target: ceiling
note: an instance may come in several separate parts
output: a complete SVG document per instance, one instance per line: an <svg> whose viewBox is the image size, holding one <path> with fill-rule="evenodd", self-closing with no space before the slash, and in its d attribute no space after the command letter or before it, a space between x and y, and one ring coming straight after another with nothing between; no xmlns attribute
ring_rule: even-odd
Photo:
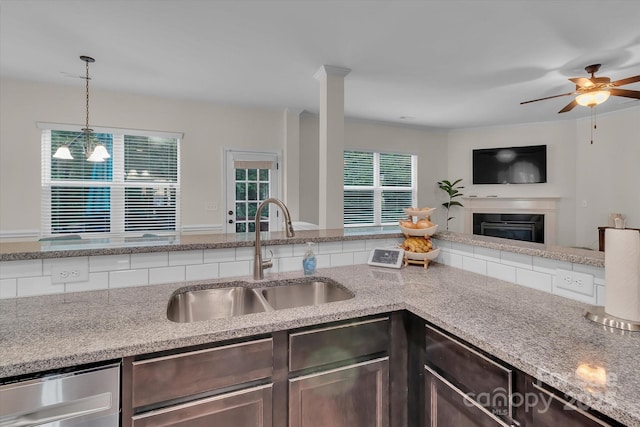
<svg viewBox="0 0 640 427"><path fill-rule="evenodd" d="M573 91L569 77L587 76L584 67L594 63L603 63L598 76L607 76L614 80L640 74L640 0L423 0L256 1L176 0L0 0L0 72L2 77L83 87L84 64L78 55L92 55L97 61L91 66L92 88L235 105L317 111L319 103L319 82L312 77L323 64L346 67L353 71L345 78L345 114L349 117L449 129L573 119L590 115L588 107L577 107L569 113L557 114L572 98L568 96L525 105L519 102ZM599 113L640 106L638 101L613 96L597 109ZM640 90L640 82L624 88Z"/></svg>

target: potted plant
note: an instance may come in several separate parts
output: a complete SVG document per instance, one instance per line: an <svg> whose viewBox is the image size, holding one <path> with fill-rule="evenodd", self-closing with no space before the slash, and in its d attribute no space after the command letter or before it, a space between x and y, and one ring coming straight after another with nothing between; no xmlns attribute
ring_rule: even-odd
<svg viewBox="0 0 640 427"><path fill-rule="evenodd" d="M457 206L464 207L459 201L453 199L464 195L458 191L465 187L459 185L463 179L456 179L453 183L448 180L443 180L438 182L439 188L446 192L449 197L448 201L441 205L446 208L447 212L446 214L447 216L446 230L448 231L449 227L448 226L450 220L454 218L453 216L450 216L450 210L452 206Z"/></svg>

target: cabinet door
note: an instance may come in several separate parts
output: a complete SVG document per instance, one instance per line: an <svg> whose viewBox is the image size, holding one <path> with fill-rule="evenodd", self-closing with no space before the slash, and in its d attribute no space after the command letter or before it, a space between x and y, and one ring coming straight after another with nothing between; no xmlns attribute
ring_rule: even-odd
<svg viewBox="0 0 640 427"><path fill-rule="evenodd" d="M528 409L531 417L531 423L533 427L553 427L557 426L570 427L610 427L617 424L610 423L601 419L588 410L579 408L580 404L576 402L572 403L555 394L550 392L534 383L532 383L532 390L538 397L535 401L537 404L533 407Z"/></svg>
<svg viewBox="0 0 640 427"><path fill-rule="evenodd" d="M191 402L145 413L133 417L133 427L179 426L184 427L216 426L267 427L272 427L272 385L266 385L198 400Z"/></svg>
<svg viewBox="0 0 640 427"><path fill-rule="evenodd" d="M430 368L425 366L425 375L424 427L492 427L496 426L509 427L506 423L480 405Z"/></svg>
<svg viewBox="0 0 640 427"><path fill-rule="evenodd" d="M389 387L389 362L387 357L300 377L289 380L289 427L387 427L389 423L388 391Z"/></svg>

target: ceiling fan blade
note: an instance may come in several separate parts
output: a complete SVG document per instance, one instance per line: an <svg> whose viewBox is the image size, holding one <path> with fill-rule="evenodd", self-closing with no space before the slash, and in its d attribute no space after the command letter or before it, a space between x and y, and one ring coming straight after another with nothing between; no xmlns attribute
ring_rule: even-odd
<svg viewBox="0 0 640 427"><path fill-rule="evenodd" d="M555 98L570 95L572 95L576 92L571 92L569 93L568 93L557 95L532 100L519 103L522 104L520 105L525 104L540 101Z"/></svg>
<svg viewBox="0 0 640 427"><path fill-rule="evenodd" d="M570 78L569 80L573 82L579 87L584 88L588 88L594 86L594 84L590 79L582 77L577 77L579 78Z"/></svg>
<svg viewBox="0 0 640 427"><path fill-rule="evenodd" d="M571 110L578 105L577 101L575 99L567 105L561 110L557 113L562 113L567 112Z"/></svg>
<svg viewBox="0 0 640 427"><path fill-rule="evenodd" d="M612 88L609 91L611 95L631 98L640 99L640 91L621 89Z"/></svg>
<svg viewBox="0 0 640 427"><path fill-rule="evenodd" d="M620 86L629 84L637 82L640 82L640 75L636 76L635 76L615 81L610 84L613 86Z"/></svg>

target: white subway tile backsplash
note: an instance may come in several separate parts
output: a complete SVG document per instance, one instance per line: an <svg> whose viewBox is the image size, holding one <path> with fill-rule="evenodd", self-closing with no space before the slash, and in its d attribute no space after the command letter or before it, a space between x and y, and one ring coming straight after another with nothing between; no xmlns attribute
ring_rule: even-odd
<svg viewBox="0 0 640 427"><path fill-rule="evenodd" d="M365 264L368 262L370 255L371 251L361 251L359 252L354 252L354 264Z"/></svg>
<svg viewBox="0 0 640 427"><path fill-rule="evenodd" d="M458 243L453 242L449 251L452 253L467 256L473 256L474 251L474 247L470 245Z"/></svg>
<svg viewBox="0 0 640 427"><path fill-rule="evenodd" d="M533 270L545 273L552 275L556 275L556 269L571 270L572 266L570 262L561 261L538 257L533 257Z"/></svg>
<svg viewBox="0 0 640 427"><path fill-rule="evenodd" d="M52 267L63 268L68 268L70 269L80 267L84 267L88 270L88 257L71 257L67 258L42 259L42 275L47 276L52 275Z"/></svg>
<svg viewBox="0 0 640 427"><path fill-rule="evenodd" d="M331 267L331 256L328 254L316 254L317 264L317 268L324 268Z"/></svg>
<svg viewBox="0 0 640 427"><path fill-rule="evenodd" d="M512 283L516 283L516 268L512 266L505 265L500 263L487 261L487 276L501 280L507 281Z"/></svg>
<svg viewBox="0 0 640 427"><path fill-rule="evenodd" d="M113 271L109 272L109 288L117 288L148 285L149 269L138 269L140 270L135 270Z"/></svg>
<svg viewBox="0 0 640 427"><path fill-rule="evenodd" d="M302 263L303 257L301 256L293 256L295 257L282 258L278 259L278 270L281 272L303 271Z"/></svg>
<svg viewBox="0 0 640 427"><path fill-rule="evenodd" d="M149 268L167 267L169 262L169 252L153 252L151 253L146 253L130 254L131 269Z"/></svg>
<svg viewBox="0 0 640 427"><path fill-rule="evenodd" d="M596 286L596 305L600 306L604 306L605 304L605 287L603 286Z"/></svg>
<svg viewBox="0 0 640 427"><path fill-rule="evenodd" d="M64 293L64 284L60 284L52 285L50 276L42 276L36 277L17 278L17 296L21 297L52 294L60 293Z"/></svg>
<svg viewBox="0 0 640 427"><path fill-rule="evenodd" d="M253 260L254 258L255 251L255 247L237 247L239 248L235 248L235 260L239 261L240 260Z"/></svg>
<svg viewBox="0 0 640 427"><path fill-rule="evenodd" d="M219 277L223 278L226 277L230 277L248 275L252 275L252 262L248 260L243 260L239 261L236 261L219 264Z"/></svg>
<svg viewBox="0 0 640 427"><path fill-rule="evenodd" d="M336 254L330 254L330 262L332 267L351 265L354 265L354 260L353 253L340 253Z"/></svg>
<svg viewBox="0 0 640 427"><path fill-rule="evenodd" d="M533 265L533 257L530 255L521 254L503 251L501 251L501 263L506 265L510 265L518 268L531 270Z"/></svg>
<svg viewBox="0 0 640 427"><path fill-rule="evenodd" d="M176 282L185 281L185 266L181 265L169 267L155 268L149 269L149 284L156 284Z"/></svg>
<svg viewBox="0 0 640 427"><path fill-rule="evenodd" d="M220 248L219 249L113 255L0 262L0 298L6 298L57 293L84 291L162 283L213 279L224 277L252 276L254 247ZM458 243L433 239L434 246L442 249L435 262L475 273L537 289L585 302L604 305L604 268L571 263ZM405 239L400 238L354 240L316 243L312 247L316 255L318 268L367 263L370 253L375 248L396 247ZM273 267L265 270L265 274L280 272L302 272L302 259L308 245L302 244L265 246L273 252ZM593 293L581 296L570 289L557 289L553 281L556 269L580 272L595 276ZM88 263L90 272L89 281L51 285L51 271L53 266L75 266ZM270 253L266 250L266 257L271 257Z"/></svg>
<svg viewBox="0 0 640 427"><path fill-rule="evenodd" d="M532 270L520 268L516 268L516 283L524 286L543 291L547 292L552 293L552 276L548 274L534 271Z"/></svg>
<svg viewBox="0 0 640 427"><path fill-rule="evenodd" d="M577 264L573 263L573 269L574 271L593 275L595 279L600 279L604 282L605 274L604 268L581 264Z"/></svg>
<svg viewBox="0 0 640 427"><path fill-rule="evenodd" d="M189 250L189 251L185 251L169 252L169 266L186 265L203 264L203 250Z"/></svg>
<svg viewBox="0 0 640 427"><path fill-rule="evenodd" d="M0 299L9 298L13 298L17 297L17 278L11 278L9 279L0 279Z"/></svg>
<svg viewBox="0 0 640 427"><path fill-rule="evenodd" d="M462 269L468 271L479 274L483 275L487 275L487 261L467 256L463 256L462 263Z"/></svg>
<svg viewBox="0 0 640 427"><path fill-rule="evenodd" d="M192 281L199 280L214 279L219 277L219 263L204 263L206 264L194 265L190 265L186 266L186 281Z"/></svg>
<svg viewBox="0 0 640 427"><path fill-rule="evenodd" d="M289 257L293 256L293 245L276 245L272 246L267 246L266 249L270 250L273 254L273 258L282 258ZM271 252L267 251L267 257L271 256Z"/></svg>
<svg viewBox="0 0 640 427"><path fill-rule="evenodd" d="M66 283L65 286L65 292L77 292L88 291L103 290L108 289L109 285L109 272L100 272L98 273L90 273L88 281L84 282Z"/></svg>
<svg viewBox="0 0 640 427"><path fill-rule="evenodd" d="M89 256L89 271L92 272L113 271L122 270L130 270L130 255L102 255L98 256Z"/></svg>
<svg viewBox="0 0 640 427"><path fill-rule="evenodd" d="M491 249L482 247L474 247L474 257L480 259L487 261L495 262L500 263L500 251L495 249Z"/></svg>
<svg viewBox="0 0 640 427"><path fill-rule="evenodd" d="M320 242L318 245L318 249L317 253L321 254L342 253L343 243L342 241L338 241L336 242Z"/></svg>
<svg viewBox="0 0 640 427"><path fill-rule="evenodd" d="M206 264L214 263L231 261L235 261L236 257L236 248L223 248L219 249L211 249L203 251L203 262Z"/></svg>
<svg viewBox="0 0 640 427"><path fill-rule="evenodd" d="M0 265L0 279L12 278L42 276L43 265L42 260L37 260L4 261Z"/></svg>
<svg viewBox="0 0 640 427"><path fill-rule="evenodd" d="M350 241L346 241L342 242L342 248L343 252L353 252L364 251L366 247L365 241L361 240L354 240Z"/></svg>

